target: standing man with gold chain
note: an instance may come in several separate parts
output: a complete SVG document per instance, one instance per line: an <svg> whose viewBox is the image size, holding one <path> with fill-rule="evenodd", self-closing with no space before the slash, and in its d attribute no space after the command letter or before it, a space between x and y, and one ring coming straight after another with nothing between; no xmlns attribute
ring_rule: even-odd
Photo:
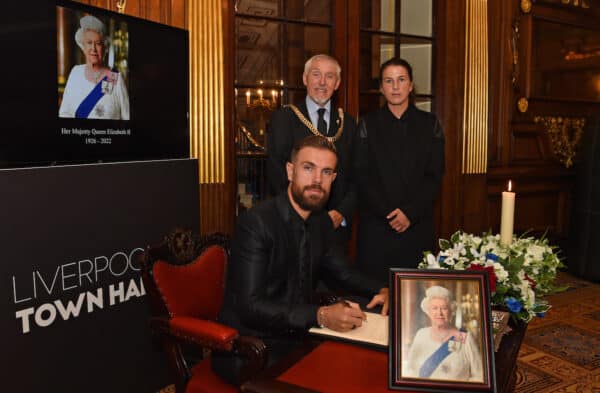
<svg viewBox="0 0 600 393"><path fill-rule="evenodd" d="M335 144L339 157L336 180L332 187L331 196L326 207L336 234L336 243L345 248L350 237L351 220L356 206L356 191L353 179L352 168L354 146L356 139L356 121L341 109L334 106L331 98L341 83L341 67L336 59L326 54L319 54L310 58L305 64L303 75L303 82L307 90L306 99L294 105L287 105L275 112L271 119L268 131L267 177L270 194L275 195L286 189L288 182L285 169L292 148L296 142L311 134L322 135Z"/></svg>

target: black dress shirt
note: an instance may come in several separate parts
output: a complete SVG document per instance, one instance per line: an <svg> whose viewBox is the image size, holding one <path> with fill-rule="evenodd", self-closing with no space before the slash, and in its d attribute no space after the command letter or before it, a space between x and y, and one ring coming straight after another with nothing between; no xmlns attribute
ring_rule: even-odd
<svg viewBox="0 0 600 393"><path fill-rule="evenodd" d="M307 329L317 324L316 317L318 306L310 298L319 278L326 278L351 293L369 298L378 293L380 287L377 282L366 279L350 265L344 255L332 241L333 233L331 222L326 212L314 212L305 222L293 209L286 192L266 201L247 211L239 219L232 245L225 295L225 302L219 319L227 325L237 328L241 334L267 338L293 335L297 332L305 335ZM307 232L308 250L303 257L300 246L303 231Z"/></svg>

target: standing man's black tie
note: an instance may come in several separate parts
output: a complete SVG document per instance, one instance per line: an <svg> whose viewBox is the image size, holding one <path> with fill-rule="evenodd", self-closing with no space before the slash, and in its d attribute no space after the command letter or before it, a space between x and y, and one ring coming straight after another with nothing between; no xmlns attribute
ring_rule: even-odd
<svg viewBox="0 0 600 393"><path fill-rule="evenodd" d="M323 135L327 135L327 124L324 118L324 116L326 109L324 108L319 108L317 112L318 112L318 116L317 127L318 131Z"/></svg>

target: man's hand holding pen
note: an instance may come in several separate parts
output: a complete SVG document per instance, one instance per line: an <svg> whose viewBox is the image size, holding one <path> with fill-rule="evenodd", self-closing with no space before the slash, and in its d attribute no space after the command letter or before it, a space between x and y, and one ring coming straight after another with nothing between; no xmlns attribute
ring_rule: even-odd
<svg viewBox="0 0 600 393"><path fill-rule="evenodd" d="M317 320L320 326L329 328L336 331L345 332L360 326L366 321L366 315L360 308L359 304L345 300L341 300L331 305L320 307L318 313Z"/></svg>
<svg viewBox="0 0 600 393"><path fill-rule="evenodd" d="M362 326L363 322L367 322L367 317L358 304L347 300L340 300L332 305L320 307L317 312L317 322L322 327L326 327L333 330L343 332ZM381 315L387 315L389 306L389 292L388 288L381 288L380 292L372 298L370 302L366 307L370 309L378 305L382 305Z"/></svg>

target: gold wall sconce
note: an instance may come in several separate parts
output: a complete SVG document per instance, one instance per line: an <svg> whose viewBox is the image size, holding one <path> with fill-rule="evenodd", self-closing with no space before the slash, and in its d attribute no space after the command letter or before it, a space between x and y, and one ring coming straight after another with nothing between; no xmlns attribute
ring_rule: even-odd
<svg viewBox="0 0 600 393"><path fill-rule="evenodd" d="M534 123L541 123L548 134L554 153L562 164L568 169L572 166L576 151L582 137L585 124L585 118L581 118L557 116L534 116Z"/></svg>

